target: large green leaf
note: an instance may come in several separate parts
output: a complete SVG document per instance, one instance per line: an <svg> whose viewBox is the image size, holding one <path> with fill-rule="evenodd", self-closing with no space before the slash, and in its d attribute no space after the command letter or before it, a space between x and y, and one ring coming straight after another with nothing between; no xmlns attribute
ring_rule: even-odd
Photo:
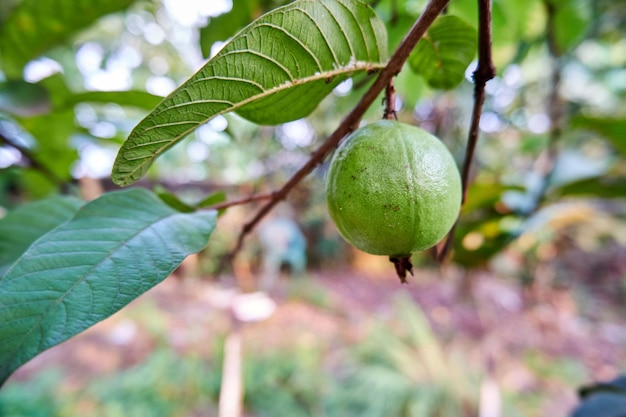
<svg viewBox="0 0 626 417"><path fill-rule="evenodd" d="M58 227L35 242L17 261L0 281L0 385L18 367L44 350L73 336L114 313L164 279L190 254L200 251L206 244L216 222L216 214L213 210L193 213L179 213L162 202L148 190L136 188L107 194L87 204L68 222Z"/></svg>
<svg viewBox="0 0 626 417"><path fill-rule="evenodd" d="M370 7L356 0L298 0L260 17L244 29L199 71L163 101L158 107L136 126L120 150L113 169L113 181L119 185L129 185L145 174L153 160L201 125L217 115L233 111L256 123L275 124L297 119L308 115L333 88L347 77L358 71L372 71L384 66L387 56L387 40L384 26Z"/></svg>
<svg viewBox="0 0 626 417"><path fill-rule="evenodd" d="M25 64L50 49L63 43L74 34L90 25L104 15L122 10L129 6L134 0L23 0L11 13L0 29L0 50L2 54L2 69L10 77L18 78Z"/></svg>
<svg viewBox="0 0 626 417"><path fill-rule="evenodd" d="M0 219L0 278L4 275L8 269L34 241L56 227L70 219L84 202L76 198L63 196L56 196L48 199L34 202L23 206Z"/></svg>
<svg viewBox="0 0 626 417"><path fill-rule="evenodd" d="M608 139L617 151L626 156L626 118L582 116L578 116L572 119L571 123L573 127L585 129L593 131L601 135L606 139Z"/></svg>
<svg viewBox="0 0 626 417"><path fill-rule="evenodd" d="M476 54L477 42L477 32L472 26L456 16L449 15L439 17L428 30L426 34L419 42L409 58L409 63L413 71L422 76L431 87L441 89L452 89L463 81L466 69Z"/></svg>

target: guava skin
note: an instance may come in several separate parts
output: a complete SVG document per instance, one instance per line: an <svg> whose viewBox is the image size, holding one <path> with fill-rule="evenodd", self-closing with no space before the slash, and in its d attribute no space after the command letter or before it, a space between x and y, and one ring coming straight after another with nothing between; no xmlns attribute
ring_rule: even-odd
<svg viewBox="0 0 626 417"><path fill-rule="evenodd" d="M326 180L326 199L330 215L344 239L360 250L375 255L384 255L399 259L408 258L412 253L430 248L436 244L450 231L458 216L461 204L462 189L459 171L451 154L439 139L420 128L392 120L381 120L359 129L342 142L332 158Z"/></svg>

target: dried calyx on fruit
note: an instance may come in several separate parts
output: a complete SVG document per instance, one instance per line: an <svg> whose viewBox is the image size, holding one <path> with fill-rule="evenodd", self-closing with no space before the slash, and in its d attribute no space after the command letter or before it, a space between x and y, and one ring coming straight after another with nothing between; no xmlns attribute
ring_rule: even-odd
<svg viewBox="0 0 626 417"><path fill-rule="evenodd" d="M369 254L390 256L403 283L407 272L411 272L410 256L415 252L427 249L435 245L450 231L459 214L462 192L460 175L452 155L438 138L417 127L390 120L382 120L358 129L341 144L332 158L326 180L326 196L329 212L340 233L350 244Z"/></svg>

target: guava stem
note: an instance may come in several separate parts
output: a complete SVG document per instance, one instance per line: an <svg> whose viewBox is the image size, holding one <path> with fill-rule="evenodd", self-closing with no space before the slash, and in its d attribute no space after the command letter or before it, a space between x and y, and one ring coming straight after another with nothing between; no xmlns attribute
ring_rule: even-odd
<svg viewBox="0 0 626 417"><path fill-rule="evenodd" d="M393 79L390 79L385 89L385 98L384 100L385 104L385 108L383 118L387 120L397 120L397 116L395 104L396 99L395 94L395 88L393 83Z"/></svg>
<svg viewBox="0 0 626 417"><path fill-rule="evenodd" d="M397 274L400 279L401 283L404 284L408 283L406 279L406 273L409 272L413 277L413 266L410 257L406 256L407 257L390 257L389 259L394 265Z"/></svg>

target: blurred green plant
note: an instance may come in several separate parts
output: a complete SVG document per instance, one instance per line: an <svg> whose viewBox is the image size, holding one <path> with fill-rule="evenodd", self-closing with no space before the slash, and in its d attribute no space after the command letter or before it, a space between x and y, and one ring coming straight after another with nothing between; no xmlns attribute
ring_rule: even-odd
<svg viewBox="0 0 626 417"><path fill-rule="evenodd" d="M287 297L292 300L300 301L328 311L333 311L336 307L327 290L317 282L314 277L306 276L289 280L287 291Z"/></svg>
<svg viewBox="0 0 626 417"><path fill-rule="evenodd" d="M393 417L469 417L477 414L478 408L480 375L469 359L458 354L442 343L435 336L425 315L413 301L405 297L399 297L395 303L393 322L379 322L375 328L355 350L355 355L338 392L333 396L329 416Z"/></svg>
<svg viewBox="0 0 626 417"><path fill-rule="evenodd" d="M58 370L46 371L34 376L27 382L10 384L0 397L0 414L4 417L70 417L78 415L86 417L119 417L124 416L177 417L190 416L199 411L204 415L217 415L215 403L220 384L219 373L215 371L216 365L194 356L181 356L170 350L161 349L154 352L142 363L110 376L101 378L77 390L64 387L62 373Z"/></svg>
<svg viewBox="0 0 626 417"><path fill-rule="evenodd" d="M322 366L322 352L314 348L299 348L286 351L275 351L257 356L246 356L244 360L244 404L246 408L260 417L286 416L295 417L323 416L324 400L334 387L330 375Z"/></svg>
<svg viewBox="0 0 626 417"><path fill-rule="evenodd" d="M48 370L38 374L27 382L11 384L5 388L0 396L0 415L6 417L64 417L68 415L64 411L74 399L70 396L60 395L58 383L63 375L58 370Z"/></svg>
<svg viewBox="0 0 626 417"><path fill-rule="evenodd" d="M609 0L493 0L494 59L499 72L488 88L475 167L476 177L463 212L455 244L454 261L467 268L484 268L518 238L534 240L517 252L529 281L535 276L540 262L557 262L559 228L548 222L541 223L547 209L562 210L562 200L594 200L597 210L614 219L607 230L599 227L600 214L578 222L574 243L584 249L584 241L615 238L615 245L623 245L624 197L626 178L623 161L626 126L623 40L626 20L621 2ZM189 76L187 56L206 54L262 13L287 2L276 0L237 0L231 10L178 32L162 1L136 2L129 0L79 2L68 0L5 0L0 2L0 157L0 204L8 209L53 193L79 193L73 182L82 174L74 168L86 158L85 148L96 147L105 154L120 145L138 117L157 106L162 97L145 91L150 80L165 83L159 94ZM326 137L360 99L373 77L364 74L338 86L296 130L311 137L308 142L289 141L285 126L274 129L249 123L234 115L225 115L161 159L158 168L149 174L151 180L182 182L212 180L206 187L250 185L234 191L239 195L274 189L302 164L318 138ZM434 130L461 159L471 98L471 69L464 68L474 54L468 47L471 30L463 30L467 37L457 51L434 51L434 59L455 57L454 77L445 76L443 86L460 83L455 91L435 91L407 66L396 80L399 118ZM426 0L369 0L387 29L390 51L396 47L423 10ZM99 56L90 62L95 72L120 64L128 74L130 91L88 91L105 86L89 84L92 75L80 69L79 56L87 51ZM324 230L324 208L312 206L323 199L310 199L305 209L318 214L310 219L322 259L344 259L335 239ZM11 238L0 244L3 273L31 245L19 224L10 224ZM475 0L451 1L446 21L462 19L472 25L477 21ZM400 370L402 350L418 349L395 341L391 357L370 361ZM207 255L217 259L231 247L226 239ZM563 268L567 282L582 278L580 270ZM380 118L380 108L372 105L363 120ZM43 68L45 74L27 77L30 66ZM24 212L15 213L25 227L33 225ZM198 44L190 32L203 25ZM150 252L148 244L158 239L146 239L140 254ZM168 198L181 212L191 209ZM546 160L554 162L553 170L541 168ZM441 37L432 29L427 36L430 41ZM57 267L58 257L51 256L50 270ZM150 36L156 33L167 33L162 41ZM533 237L533 223L544 229ZM561 104L561 113L546 103ZM549 90L556 91L555 101L549 100ZM77 251L76 259L86 259Z"/></svg>
<svg viewBox="0 0 626 417"><path fill-rule="evenodd" d="M215 415L216 404L220 381L217 369L221 365L211 363L197 356L180 356L170 350L157 350L143 363L112 377L97 381L79 396L82 404L87 400L92 403L92 412L81 414L85 416L119 417L126 416L180 417L192 415L196 412L200 412L204 415Z"/></svg>

